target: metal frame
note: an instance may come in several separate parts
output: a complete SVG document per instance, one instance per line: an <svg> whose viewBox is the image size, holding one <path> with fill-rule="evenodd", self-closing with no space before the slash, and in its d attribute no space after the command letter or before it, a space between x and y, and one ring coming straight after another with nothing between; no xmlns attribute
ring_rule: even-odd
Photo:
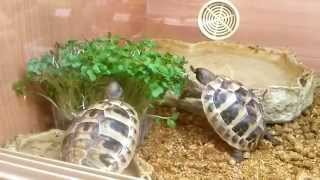
<svg viewBox="0 0 320 180"><path fill-rule="evenodd" d="M83 179L84 180L92 179L99 180L138 180L142 178L140 178L118 174L119 173L104 172L96 169L64 162L56 160L49 159L26 154L12 151L6 149L0 148L0 179L21 180L31 179L36 180L51 179L64 180L68 179L77 180Z"/></svg>

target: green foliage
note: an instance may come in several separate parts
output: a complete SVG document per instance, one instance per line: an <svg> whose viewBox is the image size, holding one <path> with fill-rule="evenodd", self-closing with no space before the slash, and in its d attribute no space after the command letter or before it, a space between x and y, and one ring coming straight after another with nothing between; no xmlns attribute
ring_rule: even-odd
<svg viewBox="0 0 320 180"><path fill-rule="evenodd" d="M161 124L162 121L164 121L164 123L165 123L167 127L171 128L175 128L177 124L177 120L179 116L179 113L177 112L175 113L174 113L169 117L157 116L153 116L156 118L155 121L157 124Z"/></svg>
<svg viewBox="0 0 320 180"><path fill-rule="evenodd" d="M143 40L134 42L115 36L109 36L88 41L81 41L71 40L61 45L57 44L54 50L39 57L30 60L27 65L27 71L25 77L16 83L14 87L18 94L23 94L33 91L29 88L36 86L41 88L37 90L54 101L58 107L67 113L78 112L83 104L87 106L101 99L103 99L107 82L111 79L117 79L125 89L125 100L137 107L145 107L148 102L162 98L165 93L169 90L179 95L185 82L185 72L183 66L186 63L184 58L168 53L159 53L156 49L156 43L151 40Z"/></svg>

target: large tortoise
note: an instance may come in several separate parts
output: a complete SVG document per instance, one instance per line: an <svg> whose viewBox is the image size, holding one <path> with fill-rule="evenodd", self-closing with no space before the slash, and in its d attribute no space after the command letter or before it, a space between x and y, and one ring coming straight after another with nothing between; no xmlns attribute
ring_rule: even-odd
<svg viewBox="0 0 320 180"><path fill-rule="evenodd" d="M204 112L209 122L217 134L227 143L234 148L233 157L238 161L243 160L243 152L254 150L257 146L259 141L263 137L271 141L274 145L279 144L279 141L273 138L270 133L267 132L265 128L265 124L263 120L263 108L256 96L241 83L224 76L214 74L204 68L196 68L191 67L191 69L196 75L197 80L204 85L201 97Z"/></svg>
<svg viewBox="0 0 320 180"><path fill-rule="evenodd" d="M113 81L107 86L107 98L101 102L91 106L78 115L66 132L62 147L62 160L69 162L79 164L114 172L121 172L128 166L134 155L138 143L140 130L140 123L137 113L134 108L120 99L123 91L121 87L117 82Z"/></svg>

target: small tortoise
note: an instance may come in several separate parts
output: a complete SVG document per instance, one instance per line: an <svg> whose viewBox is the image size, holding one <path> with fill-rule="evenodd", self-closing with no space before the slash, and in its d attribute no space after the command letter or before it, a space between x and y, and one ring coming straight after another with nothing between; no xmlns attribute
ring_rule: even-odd
<svg viewBox="0 0 320 180"><path fill-rule="evenodd" d="M121 87L117 82L113 81L107 86L107 99L100 103L96 104L81 112L73 122L66 132L62 147L62 160L69 162L84 165L108 171L117 172L121 172L128 166L134 155L139 138L140 128L137 112L128 104L120 100L123 91Z"/></svg>
<svg viewBox="0 0 320 180"><path fill-rule="evenodd" d="M270 141L275 145L279 144L279 141L273 138L266 130L262 115L263 111L262 106L255 95L241 83L223 76L216 75L204 68L198 68L194 69L191 65L191 70L195 73L198 81L205 86L201 96L204 112L209 122L219 136L227 143L234 148L233 156L238 162L243 160L243 152L253 151L256 148L259 141L262 137Z"/></svg>

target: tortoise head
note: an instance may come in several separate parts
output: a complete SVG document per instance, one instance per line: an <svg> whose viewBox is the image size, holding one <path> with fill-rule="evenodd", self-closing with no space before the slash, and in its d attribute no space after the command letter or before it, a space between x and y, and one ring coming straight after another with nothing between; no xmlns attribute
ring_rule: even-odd
<svg viewBox="0 0 320 180"><path fill-rule="evenodd" d="M205 85L214 80L217 76L211 72L207 69L203 68L195 68L192 66L190 66L191 71L195 73L196 75L197 80L202 84Z"/></svg>
<svg viewBox="0 0 320 180"><path fill-rule="evenodd" d="M111 81L108 85L106 89L106 98L110 99L114 99L119 100L123 94L123 90L120 84L116 81Z"/></svg>

